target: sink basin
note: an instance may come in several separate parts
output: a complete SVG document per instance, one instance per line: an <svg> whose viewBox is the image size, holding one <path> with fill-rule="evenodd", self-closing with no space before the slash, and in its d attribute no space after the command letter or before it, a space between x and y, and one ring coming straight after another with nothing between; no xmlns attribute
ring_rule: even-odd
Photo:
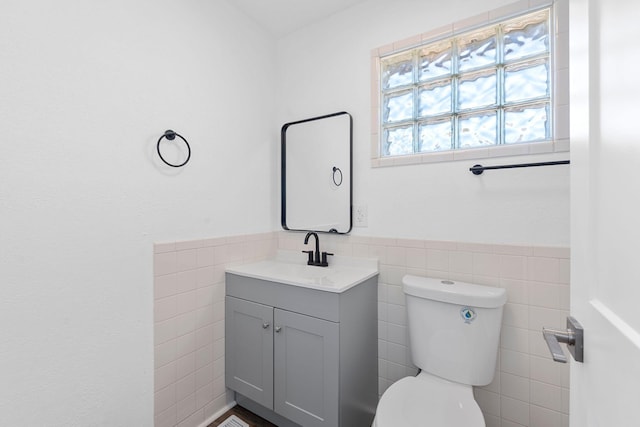
<svg viewBox="0 0 640 427"><path fill-rule="evenodd" d="M227 267L226 271L237 275L287 284L331 292L340 293L378 274L377 260L373 259L345 257L336 255L330 258L330 266L324 267L310 266L306 264L306 254L289 251L278 251L277 256L273 259L247 264Z"/></svg>

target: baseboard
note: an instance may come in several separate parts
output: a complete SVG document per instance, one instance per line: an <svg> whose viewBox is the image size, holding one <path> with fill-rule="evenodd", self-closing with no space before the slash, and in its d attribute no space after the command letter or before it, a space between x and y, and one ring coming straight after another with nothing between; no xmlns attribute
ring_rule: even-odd
<svg viewBox="0 0 640 427"><path fill-rule="evenodd" d="M221 416L226 412L238 404L234 400L227 404L222 408L215 413L201 424L200 423L199 427L206 427Z"/></svg>
<svg viewBox="0 0 640 427"><path fill-rule="evenodd" d="M239 393L235 393L235 398L238 405L265 419L276 426L285 427L301 427L300 425L265 407L242 395Z"/></svg>

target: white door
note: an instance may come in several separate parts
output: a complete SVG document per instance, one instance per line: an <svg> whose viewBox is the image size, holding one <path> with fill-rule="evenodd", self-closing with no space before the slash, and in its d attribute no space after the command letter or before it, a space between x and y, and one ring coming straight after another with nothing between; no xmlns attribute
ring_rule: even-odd
<svg viewBox="0 0 640 427"><path fill-rule="evenodd" d="M640 426L640 61L640 0L570 0L571 170L571 313L583 325L585 334L584 363L571 362L571 393L570 426L575 427L599 426L604 427Z"/></svg>

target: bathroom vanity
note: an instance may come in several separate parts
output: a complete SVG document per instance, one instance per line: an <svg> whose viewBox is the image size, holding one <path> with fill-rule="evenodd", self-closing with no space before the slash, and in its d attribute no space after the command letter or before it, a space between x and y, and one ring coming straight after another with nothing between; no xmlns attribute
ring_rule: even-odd
<svg viewBox="0 0 640 427"><path fill-rule="evenodd" d="M377 346L377 261L336 256L329 267L304 266L302 254L279 252L277 259L227 268L226 276L225 347L225 386L235 391L238 403L279 426L348 427L371 426L378 398Z"/></svg>

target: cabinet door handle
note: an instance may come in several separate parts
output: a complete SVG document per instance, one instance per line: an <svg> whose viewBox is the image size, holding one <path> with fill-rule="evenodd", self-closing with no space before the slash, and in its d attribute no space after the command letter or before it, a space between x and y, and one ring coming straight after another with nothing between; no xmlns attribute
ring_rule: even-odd
<svg viewBox="0 0 640 427"><path fill-rule="evenodd" d="M275 328L275 332L277 333L281 332L281 326L276 326Z"/></svg>
<svg viewBox="0 0 640 427"><path fill-rule="evenodd" d="M262 324L263 329L265 329L269 328L270 324L267 322L266 322Z"/></svg>

